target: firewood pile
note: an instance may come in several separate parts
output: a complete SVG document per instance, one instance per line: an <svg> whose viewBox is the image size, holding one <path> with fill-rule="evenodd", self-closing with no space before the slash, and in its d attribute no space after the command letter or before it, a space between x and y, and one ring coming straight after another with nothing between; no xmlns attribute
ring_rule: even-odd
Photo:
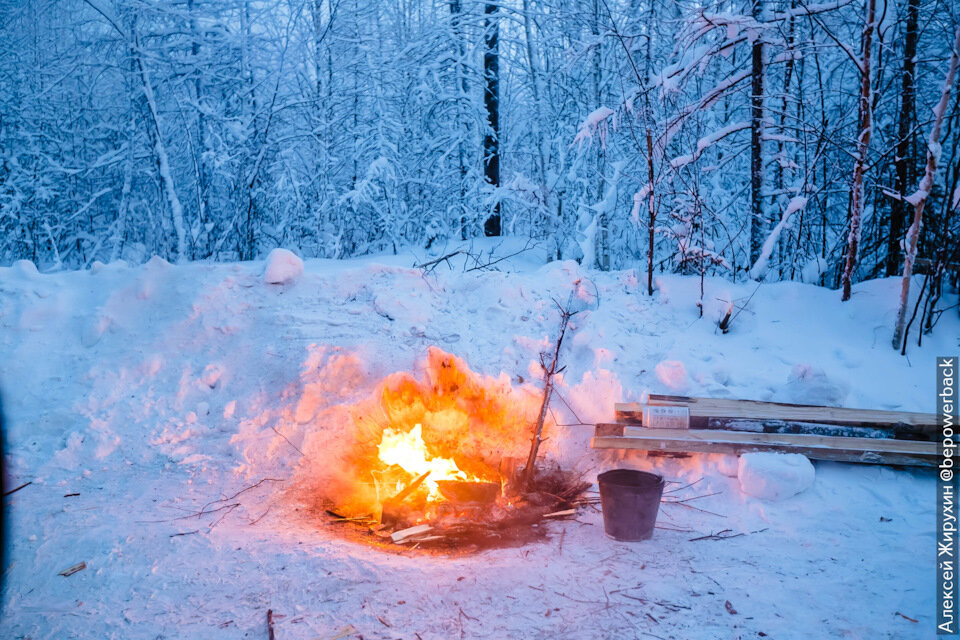
<svg viewBox="0 0 960 640"><path fill-rule="evenodd" d="M505 475L502 484L483 482L448 482L442 484L444 501L428 501L421 486L427 474L418 478L396 495L384 501L381 513L349 517L343 515L335 508L325 509L328 524L344 527L351 538L396 550L423 549L450 552L470 552L487 548L515 546L545 537L547 533L546 523L563 519L573 519L581 507L598 503L598 498L584 495L591 485L576 474L558 469L538 472L527 490L521 489L520 474Z"/></svg>
<svg viewBox="0 0 960 640"><path fill-rule="evenodd" d="M683 455L695 452L738 454L755 451L764 451L801 453L812 459L877 464L928 466L937 464L939 432L937 416L931 414L844 408L742 400L659 395L650 394L645 404L616 404L616 424L596 424L591 446L598 449L636 449L664 455Z"/></svg>

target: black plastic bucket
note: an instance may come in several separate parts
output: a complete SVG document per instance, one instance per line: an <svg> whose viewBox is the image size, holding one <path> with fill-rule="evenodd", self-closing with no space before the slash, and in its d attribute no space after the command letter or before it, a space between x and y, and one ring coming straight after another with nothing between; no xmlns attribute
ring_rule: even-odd
<svg viewBox="0 0 960 640"><path fill-rule="evenodd" d="M639 541L649 539L653 534L664 485L663 477L657 474L628 469L615 469L599 474L598 478L605 532L609 537L621 541Z"/></svg>

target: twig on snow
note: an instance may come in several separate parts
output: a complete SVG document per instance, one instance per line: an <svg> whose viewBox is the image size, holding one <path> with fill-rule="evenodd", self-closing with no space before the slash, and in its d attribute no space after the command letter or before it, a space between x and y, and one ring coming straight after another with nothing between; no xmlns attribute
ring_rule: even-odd
<svg viewBox="0 0 960 640"><path fill-rule="evenodd" d="M30 485L34 483L31 481L27 481L29 482L24 483L19 486L4 493L3 496L6 497L13 494Z"/></svg>
<svg viewBox="0 0 960 640"><path fill-rule="evenodd" d="M672 497L662 500L662 502L675 504L680 503L686 503L695 500L720 494L720 491L710 493L697 495L686 498L681 499Z"/></svg>
<svg viewBox="0 0 960 640"><path fill-rule="evenodd" d="M208 531L210 531L214 528L228 516L231 512L242 505L239 503L234 503L227 506L227 510L214 522L209 526Z"/></svg>
<svg viewBox="0 0 960 640"><path fill-rule="evenodd" d="M726 515L721 514L697 507L688 503L678 502L667 502L666 504L675 504L678 506L684 507L705 513L709 515L712 515L717 517L726 518Z"/></svg>
<svg viewBox="0 0 960 640"><path fill-rule="evenodd" d="M425 270L425 274L431 272L442 262L447 261L452 258L463 253L463 250L457 250L430 261L419 264L415 264L413 268Z"/></svg>
<svg viewBox="0 0 960 640"><path fill-rule="evenodd" d="M536 247L537 243L531 240L527 240L524 247L513 253L491 260L484 264L479 264L479 259L475 257L475 266L464 270L465 273L480 270L488 269L499 263L528 251Z"/></svg>
<svg viewBox="0 0 960 640"><path fill-rule="evenodd" d="M765 528L760 530L754 531L747 533L745 532L733 533L731 529L725 529L711 534L690 539L689 541L712 540L724 540L764 532L769 528Z"/></svg>
<svg viewBox="0 0 960 640"><path fill-rule="evenodd" d="M255 524L261 520L268 514L272 507L268 505L267 509L259 516L248 524L252 525L251 526Z"/></svg>
<svg viewBox="0 0 960 640"><path fill-rule="evenodd" d="M668 490L669 491L664 491L664 495L665 494L675 493L684 489L694 486L703 480L703 476L695 481L686 485ZM669 482L675 482L673 481L666 481Z"/></svg>
<svg viewBox="0 0 960 640"><path fill-rule="evenodd" d="M266 482L284 482L284 479L270 478L264 478L254 484L247 487L228 497L212 501L203 506L200 511L196 515L199 517L208 513L213 513L205 511L208 507L221 502L227 502L236 498L240 495L246 492L258 487Z"/></svg>
<svg viewBox="0 0 960 640"><path fill-rule="evenodd" d="M283 434L271 425L271 429L284 440L301 455L305 457L305 455L302 450L301 450L295 445Z"/></svg>
<svg viewBox="0 0 960 640"><path fill-rule="evenodd" d="M86 564L83 560L81 562L70 567L58 573L59 576L68 577L86 568Z"/></svg>

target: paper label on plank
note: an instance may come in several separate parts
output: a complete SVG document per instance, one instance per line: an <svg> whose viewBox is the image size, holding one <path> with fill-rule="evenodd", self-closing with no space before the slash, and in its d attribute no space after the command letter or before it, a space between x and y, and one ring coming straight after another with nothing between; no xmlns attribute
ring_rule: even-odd
<svg viewBox="0 0 960 640"><path fill-rule="evenodd" d="M644 427L648 428L667 429L689 429L689 408L685 406L646 406L643 411L642 422Z"/></svg>

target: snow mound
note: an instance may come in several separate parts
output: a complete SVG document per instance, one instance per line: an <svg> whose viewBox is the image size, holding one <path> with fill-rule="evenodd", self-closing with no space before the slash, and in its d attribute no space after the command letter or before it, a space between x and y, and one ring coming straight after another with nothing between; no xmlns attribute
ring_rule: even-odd
<svg viewBox="0 0 960 640"><path fill-rule="evenodd" d="M780 389L777 395L783 401L801 404L808 404L830 406L843 406L849 392L849 386L841 380L832 379L827 373L820 369L807 364L798 364L793 367L785 385Z"/></svg>
<svg viewBox="0 0 960 640"><path fill-rule="evenodd" d="M717 470L723 475L731 478L738 477L739 471L739 458L735 455L722 455L717 462Z"/></svg>
<svg viewBox="0 0 960 640"><path fill-rule="evenodd" d="M146 264L147 269L153 271L164 270L172 266L170 263L161 257L154 254Z"/></svg>
<svg viewBox="0 0 960 640"><path fill-rule="evenodd" d="M745 494L758 498L769 500L779 500L793 496L805 490L813 484L815 477L815 469L807 457L800 454L790 454L756 452L740 455L738 474L741 489Z"/></svg>
<svg viewBox="0 0 960 640"><path fill-rule="evenodd" d="M282 248L276 248L271 251L267 258L266 268L264 274L264 281L269 284L285 284L290 283L296 280L302 275L304 267L303 262L300 258L290 251Z"/></svg>
<svg viewBox="0 0 960 640"><path fill-rule="evenodd" d="M682 361L663 361L656 365L655 370L656 377L664 386L673 391L681 392L687 390L687 372Z"/></svg>
<svg viewBox="0 0 960 640"><path fill-rule="evenodd" d="M23 259L24 260L17 260L13 265L13 272L18 274L27 279L32 279L39 275L38 269L32 261Z"/></svg>

